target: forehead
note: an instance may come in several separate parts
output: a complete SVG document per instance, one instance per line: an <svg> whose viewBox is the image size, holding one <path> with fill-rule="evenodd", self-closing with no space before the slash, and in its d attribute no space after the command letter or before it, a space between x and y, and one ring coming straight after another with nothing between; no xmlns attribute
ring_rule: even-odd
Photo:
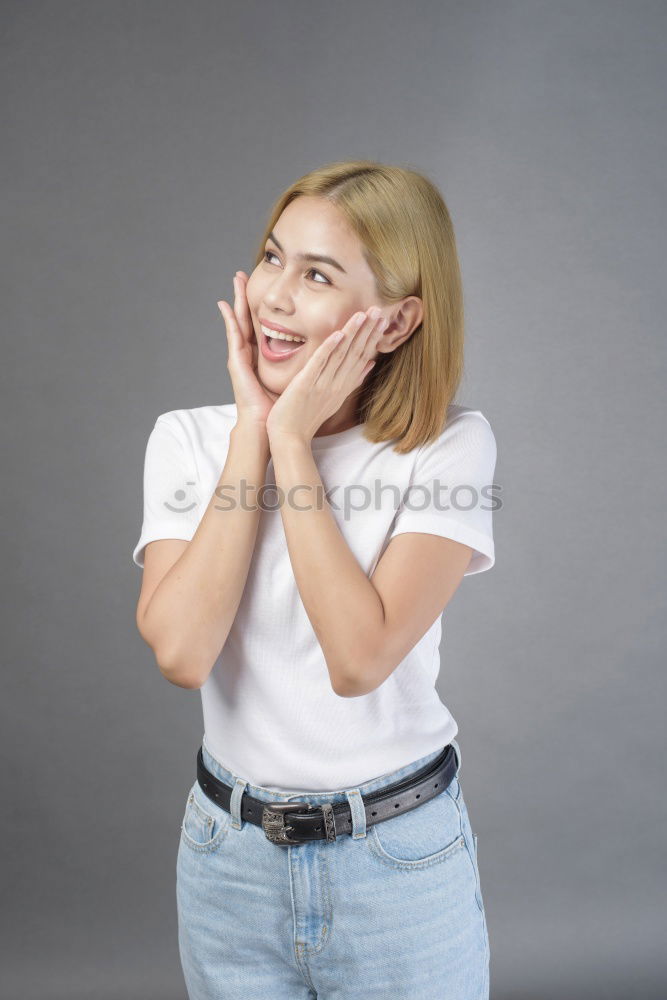
<svg viewBox="0 0 667 1000"><path fill-rule="evenodd" d="M273 227L273 231L287 253L295 255L306 254L322 254L334 257L345 266L358 266L365 263L362 253L361 241L349 227L347 221L339 210L326 199L307 196L301 196L288 205L282 213Z"/></svg>

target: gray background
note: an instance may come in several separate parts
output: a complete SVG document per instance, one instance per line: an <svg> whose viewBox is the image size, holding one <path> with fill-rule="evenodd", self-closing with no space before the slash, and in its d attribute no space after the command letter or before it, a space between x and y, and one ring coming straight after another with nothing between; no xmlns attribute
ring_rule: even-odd
<svg viewBox="0 0 667 1000"><path fill-rule="evenodd" d="M666 996L664 852L665 424L665 51L667 8L664 2L156 2L19 2L2 4L4 413L3 790L2 828L3 998L185 999L177 950L174 881L180 822L202 732L200 697L164 681L133 623L141 576L130 557L140 529L143 449L159 412L233 400L226 370L226 336L215 300L231 300L233 271L248 269L270 204L298 175L331 160L366 157L422 169L440 186L454 219L464 274L467 310L467 374L458 401L482 409L496 432L504 507L495 516L497 562L492 572L466 579L445 614L440 694L459 722L463 786L475 831L492 949L492 1000Z"/></svg>

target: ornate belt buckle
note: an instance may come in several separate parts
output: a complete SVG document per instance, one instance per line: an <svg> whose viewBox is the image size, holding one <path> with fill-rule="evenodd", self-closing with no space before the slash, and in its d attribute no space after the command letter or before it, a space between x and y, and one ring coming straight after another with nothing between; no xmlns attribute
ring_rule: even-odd
<svg viewBox="0 0 667 1000"><path fill-rule="evenodd" d="M287 802L283 803L268 803L264 805L262 815L262 827L266 837L273 843L283 845L298 845L306 841L290 838L287 831L294 830L289 826L285 826L285 813L289 812L294 813L305 811L313 811L319 807L308 804L295 802Z"/></svg>
<svg viewBox="0 0 667 1000"><path fill-rule="evenodd" d="M285 813L315 812L321 810L323 814L323 821L326 841L331 842L336 840L333 806L330 804L316 805L308 803L288 802L284 803L268 803L264 805L262 816L262 827L266 837L273 843L284 845L299 845L309 841L290 838L287 833L294 828L285 825Z"/></svg>

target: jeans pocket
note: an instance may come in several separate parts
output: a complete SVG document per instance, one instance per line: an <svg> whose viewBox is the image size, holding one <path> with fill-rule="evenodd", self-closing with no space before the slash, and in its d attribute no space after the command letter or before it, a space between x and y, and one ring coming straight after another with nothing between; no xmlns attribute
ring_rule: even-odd
<svg viewBox="0 0 667 1000"><path fill-rule="evenodd" d="M196 780L189 792L181 825L181 838L183 843L193 850L198 851L209 852L217 850L228 832L230 814L208 798L204 793Z"/></svg>
<svg viewBox="0 0 667 1000"><path fill-rule="evenodd" d="M484 914L484 904L481 889L480 873L478 863L478 837L472 830L466 806L462 796L459 798L459 805L461 809L462 821L462 828L464 835L467 849L474 876L475 893L475 897L477 905L482 914Z"/></svg>
<svg viewBox="0 0 667 1000"><path fill-rule="evenodd" d="M463 849L465 844L457 802L447 789L426 802L404 813L373 825L368 829L367 838L368 846L377 859L391 867L413 870L423 868L446 861Z"/></svg>

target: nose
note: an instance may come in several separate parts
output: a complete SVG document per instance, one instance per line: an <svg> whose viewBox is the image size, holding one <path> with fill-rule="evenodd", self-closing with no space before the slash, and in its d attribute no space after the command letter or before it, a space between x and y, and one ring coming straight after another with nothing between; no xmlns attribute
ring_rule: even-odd
<svg viewBox="0 0 667 1000"><path fill-rule="evenodd" d="M274 310L285 315L290 315L293 311L293 296L292 281L294 280L287 272L283 272L272 277L270 282L264 293L263 299L265 304L269 310Z"/></svg>

